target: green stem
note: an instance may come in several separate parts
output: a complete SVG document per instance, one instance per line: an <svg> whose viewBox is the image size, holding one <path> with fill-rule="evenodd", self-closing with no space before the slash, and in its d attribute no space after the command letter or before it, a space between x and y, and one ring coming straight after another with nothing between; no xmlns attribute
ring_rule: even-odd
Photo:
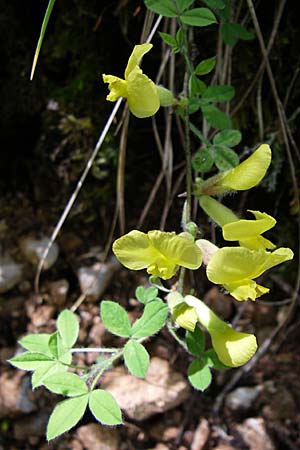
<svg viewBox="0 0 300 450"><path fill-rule="evenodd" d="M116 360L122 356L124 352L124 348L122 349L114 355L107 359L101 368L98 373L96 373L95 377L92 382L90 390L92 391L95 387L99 379L102 375L105 370Z"/></svg>
<svg viewBox="0 0 300 450"><path fill-rule="evenodd" d="M188 349L186 343L181 339L179 337L176 333L175 329L171 321L172 320L168 320L167 325L168 330L172 336L184 350L188 352Z"/></svg>

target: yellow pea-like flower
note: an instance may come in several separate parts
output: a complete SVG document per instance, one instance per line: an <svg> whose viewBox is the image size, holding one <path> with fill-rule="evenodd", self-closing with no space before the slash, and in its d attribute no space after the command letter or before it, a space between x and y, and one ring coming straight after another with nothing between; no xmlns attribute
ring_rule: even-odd
<svg viewBox="0 0 300 450"><path fill-rule="evenodd" d="M150 51L153 45L149 43L138 45L135 46L129 59L124 75L125 80L112 75L107 75L103 74L103 81L109 84L109 88L110 92L106 99L113 102L117 100L120 96L126 98L131 112L134 115L139 118L143 118L153 116L158 110L160 106L160 99L157 87L153 81L144 74L138 65L143 55Z"/></svg>
<svg viewBox="0 0 300 450"><path fill-rule="evenodd" d="M264 250L253 250L243 247L223 247L214 253L207 266L207 276L209 280L216 284L221 284L236 299L240 301L249 299L254 300L258 297L269 291L269 289L257 284L254 280L267 270L281 263L293 259L293 252L288 248L280 248L271 253Z"/></svg>
<svg viewBox="0 0 300 450"><path fill-rule="evenodd" d="M207 305L197 298L188 294L184 299L185 302L188 306L193 307L198 317L198 321L207 329L211 337L212 345L220 360L224 364L229 367L237 367L245 364L255 353L257 349L257 344L256 337L252 334L240 332L235 330L229 325L218 317Z"/></svg>
<svg viewBox="0 0 300 450"><path fill-rule="evenodd" d="M202 260L202 256L201 251L193 241L177 235L172 232L165 232L157 230L150 231L146 234L137 230L133 230L115 241L113 245L113 252L121 263L126 267L133 270L147 269L149 274L165 279L171 278L176 272L179 266L194 270L200 267Z"/></svg>
<svg viewBox="0 0 300 450"><path fill-rule="evenodd" d="M222 229L224 239L230 241L239 241L241 246L256 250L261 249L274 249L276 246L270 241L262 236L260 235L275 226L276 221L271 215L257 211L247 210L254 215L256 220L239 220L225 224Z"/></svg>
<svg viewBox="0 0 300 450"><path fill-rule="evenodd" d="M206 180L195 188L195 194L198 195L204 194L209 195L216 195L223 194L230 191L240 191L247 190L257 185L264 177L271 161L271 150L268 144L262 144L253 154L237 166L232 169L216 175Z"/></svg>

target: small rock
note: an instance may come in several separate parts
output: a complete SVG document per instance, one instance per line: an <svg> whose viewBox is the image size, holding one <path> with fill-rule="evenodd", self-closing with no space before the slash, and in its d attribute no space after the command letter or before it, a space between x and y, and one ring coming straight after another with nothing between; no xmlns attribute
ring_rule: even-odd
<svg viewBox="0 0 300 450"><path fill-rule="evenodd" d="M18 284L22 279L22 265L18 264L8 255L0 256L0 294L4 293L8 291Z"/></svg>
<svg viewBox="0 0 300 450"><path fill-rule="evenodd" d="M168 424L163 421L159 420L159 421L149 428L149 435L156 440L159 441L167 442L176 439L179 433L179 428L174 426L168 426Z"/></svg>
<svg viewBox="0 0 300 450"><path fill-rule="evenodd" d="M111 428L105 427L95 423L90 423L92 424L85 425L78 428L77 432L77 436L86 450L119 450L119 434L117 428Z"/></svg>
<svg viewBox="0 0 300 450"><path fill-rule="evenodd" d="M105 374L102 386L110 392L116 399L118 403L128 417L135 420L143 420L152 416L158 413L162 413L177 406L187 399L190 392L189 384L181 374L172 370L168 362L159 358L155 357L151 359L147 375L145 380L137 378L127 373L124 367L118 367L112 371Z"/></svg>
<svg viewBox="0 0 300 450"><path fill-rule="evenodd" d="M49 283L49 290L52 302L58 305L62 305L65 303L67 295L69 288L69 284L67 280L63 279L53 282Z"/></svg>
<svg viewBox="0 0 300 450"><path fill-rule="evenodd" d="M213 450L237 450L237 449L228 444L221 444L216 447L215 446Z"/></svg>
<svg viewBox="0 0 300 450"><path fill-rule="evenodd" d="M202 419L199 424L195 431L194 436L191 447L191 450L203 450L208 440L210 432L209 424L207 420L206 419Z"/></svg>
<svg viewBox="0 0 300 450"><path fill-rule="evenodd" d="M170 450L168 449L170 448L165 445L161 443L158 443L156 446L148 450Z"/></svg>
<svg viewBox="0 0 300 450"><path fill-rule="evenodd" d="M250 410L253 406L259 395L262 391L262 386L256 386L254 387L240 387L229 393L226 398L225 404L231 411L236 412L246 412Z"/></svg>
<svg viewBox="0 0 300 450"><path fill-rule="evenodd" d="M87 267L82 267L77 271L80 287L82 293L87 295L88 299L92 301L100 300L101 296L108 286L114 274L120 267L119 261L114 257L107 263L102 263L96 262L93 266Z"/></svg>
<svg viewBox="0 0 300 450"><path fill-rule="evenodd" d="M48 237L43 237L40 239L35 239L31 237L26 237L21 239L20 243L20 247L22 252L24 256L31 264L36 265L38 264L42 257L44 252L48 245L50 241ZM54 242L51 247L49 251L43 266L43 269L49 269L56 261L59 253L59 249L58 245Z"/></svg>
<svg viewBox="0 0 300 450"><path fill-rule="evenodd" d="M4 373L0 377L0 418L7 417L13 417L19 414L27 414L35 411L37 407L34 401L35 395L31 390L29 378L21 372L13 372L9 371Z"/></svg>
<svg viewBox="0 0 300 450"><path fill-rule="evenodd" d="M49 321L53 316L55 312L55 307L51 305L40 305L31 315L31 320L32 324L36 327L40 327L47 324Z"/></svg>
<svg viewBox="0 0 300 450"><path fill-rule="evenodd" d="M266 430L264 420L261 418L250 418L245 420L242 424L237 426L237 429L244 441L249 447L249 450L276 450Z"/></svg>

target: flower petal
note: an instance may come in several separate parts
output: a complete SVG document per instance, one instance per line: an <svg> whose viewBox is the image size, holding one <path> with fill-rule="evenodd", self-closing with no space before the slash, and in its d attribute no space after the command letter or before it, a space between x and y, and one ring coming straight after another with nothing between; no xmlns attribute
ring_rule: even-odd
<svg viewBox="0 0 300 450"><path fill-rule="evenodd" d="M262 179L265 175L271 161L271 150L268 144L262 144L253 154L240 164L234 168L226 172L221 176L220 180L220 184L223 185L225 190L231 189L236 190L246 190L251 188L257 185Z"/></svg>
<svg viewBox="0 0 300 450"><path fill-rule="evenodd" d="M143 43L145 44L135 45L135 46L128 61L127 66L125 70L125 79L127 79L130 74L138 65L142 57L148 52L152 49L153 45L149 43Z"/></svg>
<svg viewBox="0 0 300 450"><path fill-rule="evenodd" d="M112 102L116 101L119 97L123 97L126 98L127 96L127 82L124 80L112 75L107 75L103 74L102 76L105 83L109 83L108 87L110 91L106 98L108 101L112 101Z"/></svg>
<svg viewBox="0 0 300 450"><path fill-rule="evenodd" d="M216 331L210 330L209 331L211 335L212 343L213 347L222 363L230 367L238 367L244 365L255 353L257 349L257 343L255 335L236 331L227 325L226 329L221 332L217 330Z"/></svg>
<svg viewBox="0 0 300 450"><path fill-rule="evenodd" d="M229 223L234 222L239 220L238 216L235 215L230 209L219 202L215 199L207 195L201 195L199 199L199 203L201 207L206 213L207 215L211 217L213 221L221 227Z"/></svg>
<svg viewBox="0 0 300 450"><path fill-rule="evenodd" d="M189 269L195 269L199 268L202 262L202 256L201 251L195 243L183 237L178 236L174 233L163 232L158 230L155 230L148 232L149 239L154 247L161 253L165 256L165 258L176 263L177 265L185 267Z"/></svg>
<svg viewBox="0 0 300 450"><path fill-rule="evenodd" d="M255 336L251 334L239 332L233 329L225 322L220 319L209 307L196 297L187 294L184 299L187 305L194 307L199 321L208 331L210 333L213 347L222 363L230 367L237 367L244 364L253 356L257 349L257 344Z"/></svg>
<svg viewBox="0 0 300 450"><path fill-rule="evenodd" d="M249 211L254 214L257 220L239 220L229 223L225 224L222 228L223 234L224 239L230 241L238 241L252 237L258 236L268 230L275 226L276 220L271 216L265 213L262 213L258 211Z"/></svg>
<svg viewBox="0 0 300 450"><path fill-rule="evenodd" d="M137 230L133 230L115 241L112 248L115 255L122 264L126 267L133 270L138 270L146 268L154 262L160 255L158 251L154 249L146 234L141 232Z"/></svg>
<svg viewBox="0 0 300 450"><path fill-rule="evenodd" d="M128 79L128 87L127 85L128 94L127 99L130 111L138 118L144 118L152 116L157 112L160 106L160 102L159 97L155 83L149 78L138 68L136 68L129 74Z"/></svg>

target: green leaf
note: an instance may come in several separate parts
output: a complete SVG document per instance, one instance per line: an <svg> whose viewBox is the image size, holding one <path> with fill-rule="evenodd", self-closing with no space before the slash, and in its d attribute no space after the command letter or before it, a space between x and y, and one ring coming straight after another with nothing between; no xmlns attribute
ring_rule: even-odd
<svg viewBox="0 0 300 450"><path fill-rule="evenodd" d="M166 43L172 47L176 47L177 46L177 42L175 38L171 35L167 33L161 32L159 32L159 34L165 43Z"/></svg>
<svg viewBox="0 0 300 450"><path fill-rule="evenodd" d="M57 404L50 417L47 428L47 439L48 441L56 437L69 430L77 424L84 414L89 400L89 394L84 394L86 395L78 396L73 398L67 399Z"/></svg>
<svg viewBox="0 0 300 450"><path fill-rule="evenodd" d="M113 396L109 393L101 389L97 389L90 393L89 403L89 407L92 413L98 421L105 425L117 425L122 423L122 416L121 411L116 401Z"/></svg>
<svg viewBox="0 0 300 450"><path fill-rule="evenodd" d="M222 111L215 106L210 104L206 104L208 105L202 105L201 107L203 115L206 120L212 127L221 129L230 128L232 127L232 123L230 118Z"/></svg>
<svg viewBox="0 0 300 450"><path fill-rule="evenodd" d="M129 340L126 344L124 348L124 360L127 367L131 374L137 377L141 378L145 378L149 365L150 358L148 353L144 346L138 342L134 340Z"/></svg>
<svg viewBox="0 0 300 450"><path fill-rule="evenodd" d="M203 360L204 360L206 365L213 368L217 370L223 370L230 369L220 361L214 349L210 349L205 352L203 356Z"/></svg>
<svg viewBox="0 0 300 450"><path fill-rule="evenodd" d="M182 12L188 8L193 4L195 0L176 0L176 2L180 11L181 12Z"/></svg>
<svg viewBox="0 0 300 450"><path fill-rule="evenodd" d="M210 171L214 163L214 152L208 148L204 148L200 150L194 155L194 156L192 160L192 166L196 171L201 172L205 172Z"/></svg>
<svg viewBox="0 0 300 450"><path fill-rule="evenodd" d="M226 44L230 46L234 46L237 42L239 39L244 40L250 40L254 38L253 34L247 30L246 29L246 28L239 24L227 22L222 25L221 30L221 35L224 42Z"/></svg>
<svg viewBox="0 0 300 450"><path fill-rule="evenodd" d="M230 129L226 129L216 134L213 139L213 143L216 145L224 145L229 147L233 147L237 145L241 142L242 136L241 132L237 130Z"/></svg>
<svg viewBox="0 0 300 450"><path fill-rule="evenodd" d="M136 297L140 302L145 304L157 298L158 294L158 289L154 287L145 288L142 286L138 286L135 292Z"/></svg>
<svg viewBox="0 0 300 450"><path fill-rule="evenodd" d="M49 0L46 12L43 21L41 29L40 34L35 52L34 58L33 60L30 78L30 80L32 80L34 75L35 69L39 55L42 44L47 26L55 3L55 0Z"/></svg>
<svg viewBox="0 0 300 450"><path fill-rule="evenodd" d="M206 91L207 87L205 83L197 78L195 75L191 75L190 79L189 80L189 89L190 97L201 95Z"/></svg>
<svg viewBox="0 0 300 450"><path fill-rule="evenodd" d="M49 339L48 346L52 355L58 360L60 360L61 356L65 354L68 350L64 345L61 337L59 333L58 332L54 332L50 337Z"/></svg>
<svg viewBox="0 0 300 450"><path fill-rule="evenodd" d="M79 332L79 325L77 316L71 311L66 309L59 314L57 321L57 328L59 332L63 342L66 347L71 348L77 340Z"/></svg>
<svg viewBox="0 0 300 450"><path fill-rule="evenodd" d="M182 28L180 26L178 30L176 33L176 38L177 44L180 48L183 45L184 41L184 32Z"/></svg>
<svg viewBox="0 0 300 450"><path fill-rule="evenodd" d="M208 102L225 102L229 101L234 97L235 93L233 86L229 85L224 85L220 86L209 86L205 91L202 97L202 99Z"/></svg>
<svg viewBox="0 0 300 450"><path fill-rule="evenodd" d="M192 114L198 111L200 107L201 103L199 99L200 98L194 97L188 99L188 108L189 114Z"/></svg>
<svg viewBox="0 0 300 450"><path fill-rule="evenodd" d="M198 390L203 391L209 386L212 380L212 378L211 373L209 368L205 363L204 361L197 359L193 361L192 361L188 368L188 378L191 384L194 388Z"/></svg>
<svg viewBox="0 0 300 450"><path fill-rule="evenodd" d="M101 313L101 318L104 324L109 331L114 334L123 337L129 337L131 332L131 326L128 315L124 308L117 303L112 301L102 301L100 306L101 310L100 315Z"/></svg>
<svg viewBox="0 0 300 450"><path fill-rule="evenodd" d="M156 333L164 326L168 313L168 307L165 303L158 299L152 301L146 305L143 313L140 319L135 322L132 327L132 337L138 339L143 337L147 337Z"/></svg>
<svg viewBox="0 0 300 450"><path fill-rule="evenodd" d="M180 16L180 20L184 23L191 26L196 26L203 27L217 22L215 15L209 9L205 8L195 8L190 10L189 10L184 13Z"/></svg>
<svg viewBox="0 0 300 450"><path fill-rule="evenodd" d="M70 372L60 373L54 374L46 378L43 383L46 388L53 392L57 394L64 395L69 397L73 397L81 395L88 393L88 389L86 384L79 376L75 374Z"/></svg>
<svg viewBox="0 0 300 450"><path fill-rule="evenodd" d="M8 361L14 366L20 369L29 371L37 369L37 368L45 366L46 364L50 362L54 362L54 361L53 357L41 353L31 352L25 352L13 358Z"/></svg>
<svg viewBox="0 0 300 450"><path fill-rule="evenodd" d="M220 171L224 171L229 170L238 165L239 164L239 160L238 156L235 152L235 151L225 146L217 145L215 145L214 148L216 153L215 154L215 163L217 167Z"/></svg>
<svg viewBox="0 0 300 450"><path fill-rule="evenodd" d="M223 0L203 0L210 8L217 9L223 9L225 8L225 4Z"/></svg>
<svg viewBox="0 0 300 450"><path fill-rule="evenodd" d="M189 351L195 356L201 356L204 351L205 347L205 335L202 331L197 325L194 331L195 332L187 331L186 334L186 343Z"/></svg>
<svg viewBox="0 0 300 450"><path fill-rule="evenodd" d="M45 379L54 374L63 373L67 372L68 368L67 366L57 361L52 361L54 362L45 363L42 367L38 367L34 372L32 375L31 380L33 390L34 389L42 385Z"/></svg>
<svg viewBox="0 0 300 450"><path fill-rule="evenodd" d="M38 333L34 334L30 334L22 338L19 342L25 349L30 351L31 352L43 353L47 355L51 355L48 345L50 334Z"/></svg>
<svg viewBox="0 0 300 450"><path fill-rule="evenodd" d="M145 0L145 4L147 8L156 13L163 16L168 17L176 17L179 15L179 11L177 9L174 1L172 0Z"/></svg>
<svg viewBox="0 0 300 450"><path fill-rule="evenodd" d="M216 57L211 57L213 58L206 59L200 62L196 67L194 73L197 75L205 75L211 72L215 66L216 62Z"/></svg>

